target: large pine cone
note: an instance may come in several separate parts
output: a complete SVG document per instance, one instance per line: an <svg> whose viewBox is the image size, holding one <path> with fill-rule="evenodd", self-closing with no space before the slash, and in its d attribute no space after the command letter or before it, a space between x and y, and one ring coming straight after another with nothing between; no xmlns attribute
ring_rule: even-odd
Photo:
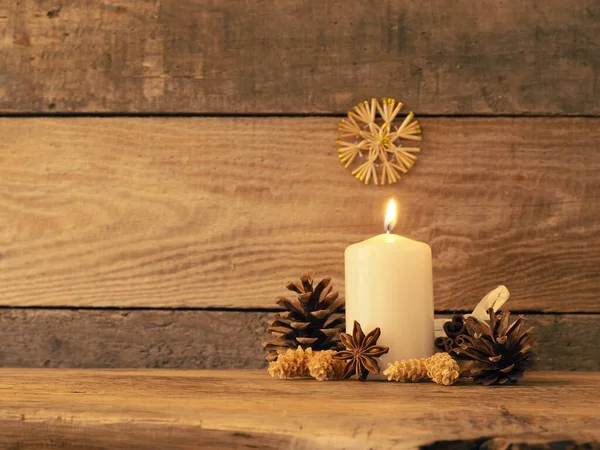
<svg viewBox="0 0 600 450"><path fill-rule="evenodd" d="M308 273L303 273L299 283L289 282L286 288L297 293L299 298L291 300L282 297L276 302L287 311L275 314L275 319L270 321L267 331L276 338L261 343L268 353L265 359L272 361L276 359L278 354L284 352L289 348L295 349L299 346L304 349L311 348L316 351L325 350L338 350L342 348L339 335L345 328L344 300L339 298L337 292L332 292L331 277L324 277L317 285L313 287L313 277Z"/></svg>
<svg viewBox="0 0 600 450"><path fill-rule="evenodd" d="M533 360L531 349L535 341L531 333L533 327L524 329L524 316L519 316L515 322L509 326L510 311L501 311L496 314L491 307L487 312L490 317L490 325L480 321L474 317L465 318L465 333L458 336L454 339L456 346L451 350L462 359L470 360L470 364L462 376L472 377L475 382L487 385L496 384L515 383L523 377L525 371L532 366Z"/></svg>

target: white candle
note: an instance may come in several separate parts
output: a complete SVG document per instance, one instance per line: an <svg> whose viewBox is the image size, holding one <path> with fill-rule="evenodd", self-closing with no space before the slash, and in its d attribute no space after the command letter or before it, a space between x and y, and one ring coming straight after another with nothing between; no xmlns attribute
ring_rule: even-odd
<svg viewBox="0 0 600 450"><path fill-rule="evenodd" d="M388 207L385 223L386 234L382 234L350 246L345 251L346 327L347 333L352 333L354 319L360 323L365 334L376 327L382 329L378 345L389 346L389 354L381 356L380 365L382 371L387 368L387 364L405 359L430 357L434 352L434 317L432 271L432 254L429 245L390 233L396 221L395 203L392 199Z"/></svg>

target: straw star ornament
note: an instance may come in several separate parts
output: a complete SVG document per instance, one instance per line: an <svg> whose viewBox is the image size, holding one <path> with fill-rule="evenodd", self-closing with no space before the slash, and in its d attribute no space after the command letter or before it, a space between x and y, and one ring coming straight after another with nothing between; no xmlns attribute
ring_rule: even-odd
<svg viewBox="0 0 600 450"><path fill-rule="evenodd" d="M401 141L422 141L420 125L411 111L399 125L395 121L404 103L388 98L384 98L379 101L373 97L370 102L366 101L360 103L348 112L347 119L342 119L339 127L338 144L338 156L345 167L350 169L356 178L366 184L393 184L401 179L401 175L407 172L415 163L420 148L404 146Z"/></svg>

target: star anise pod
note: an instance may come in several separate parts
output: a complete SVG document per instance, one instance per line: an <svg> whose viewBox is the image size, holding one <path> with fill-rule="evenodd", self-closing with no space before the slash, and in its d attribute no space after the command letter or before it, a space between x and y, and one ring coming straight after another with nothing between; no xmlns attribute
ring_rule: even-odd
<svg viewBox="0 0 600 450"><path fill-rule="evenodd" d="M359 323L355 321L352 335L345 333L340 334L341 341L347 350L340 351L335 354L334 358L347 361L342 374L342 379L346 379L355 374L358 376L359 381L366 381L369 372L376 375L380 373L380 368L375 358L377 358L389 352L389 347L377 346L376 344L381 334L380 328L376 328L370 332L365 336Z"/></svg>

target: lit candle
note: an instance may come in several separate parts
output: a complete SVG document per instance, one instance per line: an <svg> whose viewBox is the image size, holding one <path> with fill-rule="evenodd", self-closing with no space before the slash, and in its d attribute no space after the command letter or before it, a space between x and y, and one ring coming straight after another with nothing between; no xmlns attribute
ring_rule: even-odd
<svg viewBox="0 0 600 450"><path fill-rule="evenodd" d="M385 370L388 363L413 358L424 358L432 355L434 348L434 317L432 271L432 254L429 245L390 233L396 222L396 207L394 201L389 201L385 222L385 233L347 247L345 253L346 332L352 333L354 319L360 323L365 333L376 327L381 327L381 337L377 345L389 346L390 350L388 354L381 357L381 371Z"/></svg>

